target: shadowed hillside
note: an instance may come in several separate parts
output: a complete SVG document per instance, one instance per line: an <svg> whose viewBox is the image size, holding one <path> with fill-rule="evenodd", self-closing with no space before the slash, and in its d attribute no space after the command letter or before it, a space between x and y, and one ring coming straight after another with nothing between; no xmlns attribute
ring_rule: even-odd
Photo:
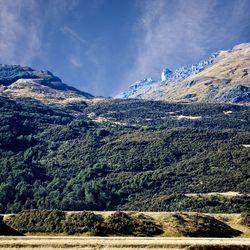
<svg viewBox="0 0 250 250"><path fill-rule="evenodd" d="M250 139L249 126L250 108L246 106L203 104L172 104L159 102L132 100L98 102L55 106L47 105L31 99L22 98L12 99L0 96L0 165L0 212L15 212L28 208L74 210L112 210L116 209L131 210L171 211L234 212L248 212L249 192L248 178L249 168L249 151ZM194 193L226 192L235 191L235 196L189 196Z"/></svg>

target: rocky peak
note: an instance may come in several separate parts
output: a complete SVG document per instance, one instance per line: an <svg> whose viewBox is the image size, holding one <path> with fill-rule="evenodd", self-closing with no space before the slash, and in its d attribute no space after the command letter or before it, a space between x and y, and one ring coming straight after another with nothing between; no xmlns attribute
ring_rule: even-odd
<svg viewBox="0 0 250 250"><path fill-rule="evenodd" d="M61 79L56 76L55 76L49 71L35 70L29 67L24 67L17 65L8 65L0 64L0 84L3 85L8 86L20 79L37 79L49 82L61 82Z"/></svg>
<svg viewBox="0 0 250 250"><path fill-rule="evenodd" d="M162 82L165 81L170 78L170 77L173 73L170 69L166 68L164 69L163 70L161 76L161 80Z"/></svg>
<svg viewBox="0 0 250 250"><path fill-rule="evenodd" d="M17 97L29 97L48 103L54 103L75 102L82 101L89 98L93 97L91 94L81 91L62 82L60 78L52 74L50 71L36 70L29 67L24 67L17 65L8 65L0 64L0 94L8 95L14 98Z"/></svg>

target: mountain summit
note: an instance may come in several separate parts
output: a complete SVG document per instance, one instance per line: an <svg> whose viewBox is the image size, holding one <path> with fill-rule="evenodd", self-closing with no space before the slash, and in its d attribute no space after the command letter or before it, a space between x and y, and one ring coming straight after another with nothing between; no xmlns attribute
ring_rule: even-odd
<svg viewBox="0 0 250 250"><path fill-rule="evenodd" d="M146 80L140 81L130 86L127 91L125 91L117 96L117 98L136 98L154 100L160 100L174 102L202 102L225 103L250 103L250 43L245 43L236 46L232 49L227 51L220 51L213 54L206 60L190 66L184 66L178 69L173 72L169 69L163 69L161 76L161 80Z"/></svg>
<svg viewBox="0 0 250 250"><path fill-rule="evenodd" d="M17 65L6 65L0 64L0 92L5 95L10 96L13 98L18 97L29 97L41 101L45 103L65 103L76 102L92 98L93 97L90 93L83 92L62 82L60 78L53 75L50 71L35 70L29 67L24 67Z"/></svg>

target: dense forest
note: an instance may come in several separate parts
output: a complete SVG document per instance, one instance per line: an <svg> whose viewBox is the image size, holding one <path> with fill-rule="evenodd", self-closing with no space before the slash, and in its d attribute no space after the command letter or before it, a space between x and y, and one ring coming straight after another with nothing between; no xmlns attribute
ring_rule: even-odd
<svg viewBox="0 0 250 250"><path fill-rule="evenodd" d="M1 95L0 100L0 213L15 213L25 209L96 210L116 210L186 211L219 212L246 212L249 208L249 176L250 148L245 145L250 145L250 107L237 105L215 104L181 104L136 100L107 100L93 104L85 103L70 104L63 106L46 105L29 98L12 100ZM219 196L191 196L186 194L195 193L224 192L235 191L242 195L229 197Z"/></svg>

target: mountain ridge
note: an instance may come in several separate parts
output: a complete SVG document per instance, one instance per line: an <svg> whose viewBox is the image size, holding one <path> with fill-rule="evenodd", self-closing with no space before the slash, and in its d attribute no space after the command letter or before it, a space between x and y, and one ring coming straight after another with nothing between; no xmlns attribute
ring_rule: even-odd
<svg viewBox="0 0 250 250"><path fill-rule="evenodd" d="M1 94L9 96L13 98L20 97L30 97L41 101L45 103L56 103L58 104L63 103L67 103L85 101L94 98L94 96L86 92L81 91L62 82L60 78L54 75L50 71L40 70L36 70L26 66L14 65L10 65L0 64L0 90Z"/></svg>
<svg viewBox="0 0 250 250"><path fill-rule="evenodd" d="M214 53L206 60L204 60L190 66L184 66L172 72L168 69L164 69L161 76L161 80L154 80L150 82L153 84L141 84L131 93L129 89L115 97L118 98L135 98L153 100L160 100L174 102L203 102L226 103L250 103L250 77L248 72L250 71L250 43L244 43L235 46L233 49L225 51L221 51ZM243 86L240 88L235 88L238 86Z"/></svg>

